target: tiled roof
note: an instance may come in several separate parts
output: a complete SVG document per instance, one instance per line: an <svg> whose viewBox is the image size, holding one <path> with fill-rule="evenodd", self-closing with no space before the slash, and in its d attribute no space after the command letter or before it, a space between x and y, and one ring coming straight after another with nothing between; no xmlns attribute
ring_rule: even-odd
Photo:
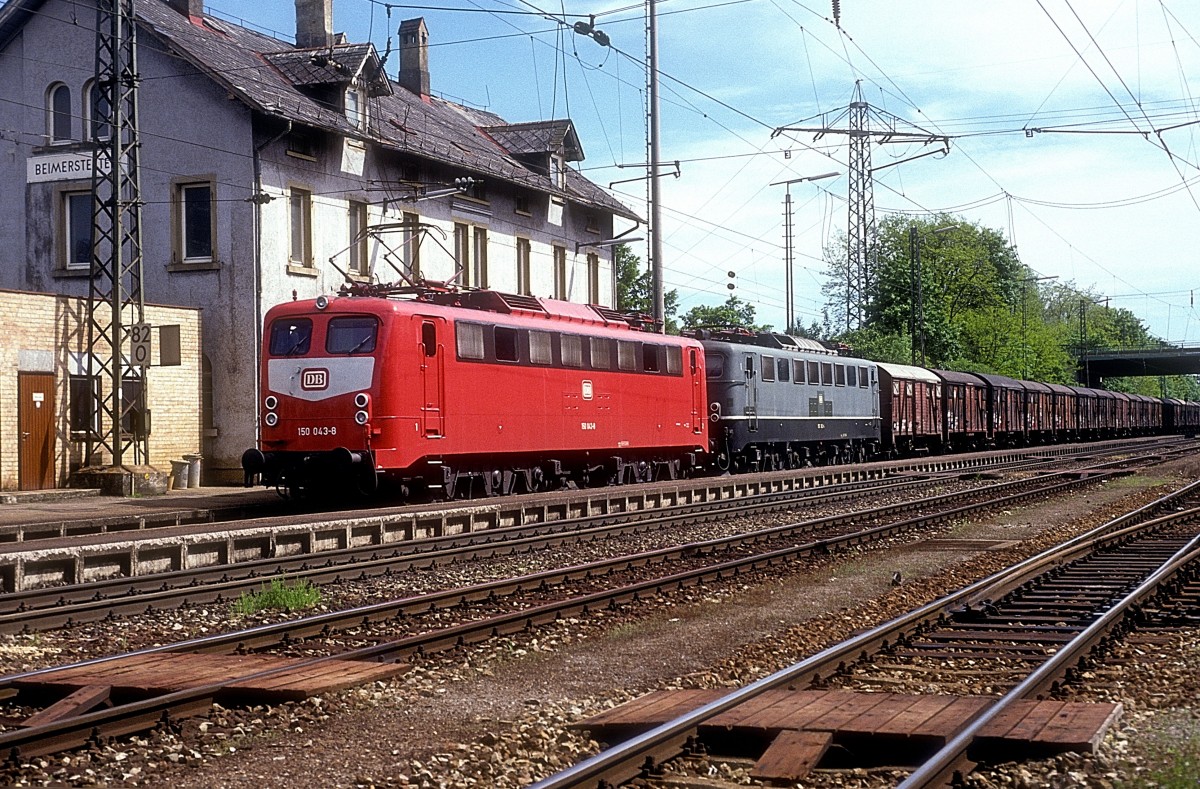
<svg viewBox="0 0 1200 789"><path fill-rule="evenodd" d="M483 129L508 151L514 154L552 153L562 151L568 161L581 161L584 157L582 148L576 135L571 121L566 119L546 121L510 124L488 127Z"/></svg>
<svg viewBox="0 0 1200 789"><path fill-rule="evenodd" d="M391 92L391 86L385 75L378 72L379 60L373 46L369 44L349 44L310 49L301 49L269 53L262 57L280 71L295 86L347 84L360 75L372 88L370 95L384 95Z"/></svg>
<svg viewBox="0 0 1200 789"><path fill-rule="evenodd" d="M568 150L580 147L568 120L526 124L508 124L497 115L433 97L417 95L392 82L390 93L372 99L370 130L356 130L336 107L325 105L301 91L297 85L311 85L318 76L301 63L313 50L299 50L287 43L219 19L205 16L203 25L197 25L159 0L135 0L136 13L143 26L195 67L211 77L252 108L290 121L373 142L383 147L548 193L634 220L640 217L598 186L568 167L564 188L555 187L548 174L527 168L497 134L497 129L558 129ZM371 48L368 44L334 47L335 52Z"/></svg>

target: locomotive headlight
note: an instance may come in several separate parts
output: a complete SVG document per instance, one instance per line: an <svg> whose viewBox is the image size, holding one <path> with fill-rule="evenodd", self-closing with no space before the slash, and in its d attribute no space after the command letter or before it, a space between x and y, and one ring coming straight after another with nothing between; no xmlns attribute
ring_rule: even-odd
<svg viewBox="0 0 1200 789"><path fill-rule="evenodd" d="M264 417L264 421L268 427L275 427L278 422L278 415L273 412L267 412Z"/></svg>
<svg viewBox="0 0 1200 789"><path fill-rule="evenodd" d="M354 399L354 403L357 408L364 409L366 408L370 400L369 395L365 392L359 392Z"/></svg>
<svg viewBox="0 0 1200 789"><path fill-rule="evenodd" d="M363 425L367 424L369 417L368 413L364 410L360 410L356 412L355 417L356 424Z"/></svg>
<svg viewBox="0 0 1200 789"><path fill-rule="evenodd" d="M278 405L278 401L276 396L272 395L268 395L264 401L264 406L269 410L275 410Z"/></svg>
<svg viewBox="0 0 1200 789"><path fill-rule="evenodd" d="M319 295L315 301L315 305L318 310L323 310L327 308L329 304L328 298L324 295Z"/></svg>

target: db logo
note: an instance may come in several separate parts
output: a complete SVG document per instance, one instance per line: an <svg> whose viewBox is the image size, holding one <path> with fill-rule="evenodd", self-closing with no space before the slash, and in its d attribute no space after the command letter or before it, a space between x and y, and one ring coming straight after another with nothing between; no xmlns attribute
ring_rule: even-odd
<svg viewBox="0 0 1200 789"><path fill-rule="evenodd" d="M325 390L328 386L328 370L319 368L315 369L306 369L301 372L301 388L306 391L319 390Z"/></svg>

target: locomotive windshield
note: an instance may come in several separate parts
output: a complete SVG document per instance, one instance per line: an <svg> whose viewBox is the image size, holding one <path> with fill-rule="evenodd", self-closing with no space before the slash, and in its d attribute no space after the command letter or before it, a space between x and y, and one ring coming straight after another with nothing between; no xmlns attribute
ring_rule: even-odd
<svg viewBox="0 0 1200 789"><path fill-rule="evenodd" d="M378 323L375 318L367 316L334 317L329 322L326 334L326 352L333 354L349 354L370 352L375 350Z"/></svg>
<svg viewBox="0 0 1200 789"><path fill-rule="evenodd" d="M284 356L303 355L308 353L312 335L312 321L306 318L279 319L273 323L270 330L269 353L273 356Z"/></svg>

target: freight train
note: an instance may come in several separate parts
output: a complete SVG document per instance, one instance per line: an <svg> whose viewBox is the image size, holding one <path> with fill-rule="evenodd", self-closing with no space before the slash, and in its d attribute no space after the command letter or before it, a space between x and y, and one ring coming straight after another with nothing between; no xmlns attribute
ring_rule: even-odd
<svg viewBox="0 0 1200 789"><path fill-rule="evenodd" d="M426 286L395 291L376 286L357 286L338 295L278 304L265 317L260 384L259 443L241 458L247 486L259 481L289 495L352 489L371 494L382 484L444 498L498 495L566 487L645 482L705 473L782 469L916 454L1200 430L1200 403L867 361L839 355L813 340L733 329L697 330L680 337L646 331L643 321L604 307L489 291Z"/></svg>

